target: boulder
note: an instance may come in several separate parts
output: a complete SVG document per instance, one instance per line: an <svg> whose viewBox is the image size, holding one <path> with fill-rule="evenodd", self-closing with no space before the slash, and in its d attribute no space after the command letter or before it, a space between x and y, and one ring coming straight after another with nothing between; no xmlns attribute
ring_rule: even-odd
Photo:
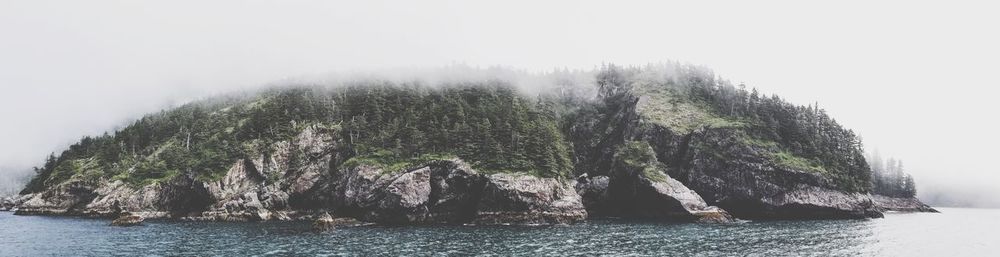
<svg viewBox="0 0 1000 257"><path fill-rule="evenodd" d="M444 223L450 222L455 223L463 223L470 222L476 215L478 202L480 201L486 181L486 177L476 172L466 163L457 159L432 162L428 165L431 169L431 193L430 204L428 208L427 220L431 222Z"/></svg>
<svg viewBox="0 0 1000 257"><path fill-rule="evenodd" d="M382 223L468 223L474 218L486 180L484 176L477 173L460 159L433 161L423 166L395 176L388 175L392 180L379 179L382 181L392 181L381 187L386 182L374 183L383 189L370 191L375 195L367 199L378 199L377 205L369 206L374 209L368 219Z"/></svg>
<svg viewBox="0 0 1000 257"><path fill-rule="evenodd" d="M386 187L382 189L380 198L373 214L376 216L374 219L384 223L403 223L420 222L425 220L428 212L428 205L431 195L431 171L430 167L424 167L404 173L398 176Z"/></svg>
<svg viewBox="0 0 1000 257"><path fill-rule="evenodd" d="M609 208L603 211L622 217L668 221L687 221L710 222L715 223L733 221L732 217L723 209L707 205L701 196L677 180L666 174L665 166L657 158L652 148L648 144L633 142L619 150L608 181L607 190L607 203L602 206Z"/></svg>
<svg viewBox="0 0 1000 257"><path fill-rule="evenodd" d="M10 197L3 197L1 198L0 199L0 211L10 211L15 205L12 198Z"/></svg>
<svg viewBox="0 0 1000 257"><path fill-rule="evenodd" d="M528 175L506 174L493 174L488 176L482 197L479 203L474 223L482 224L565 224L580 221L587 217L587 213L583 205L581 198L574 189L576 182L571 180L563 180L552 178L544 178Z"/></svg>
<svg viewBox="0 0 1000 257"><path fill-rule="evenodd" d="M325 231L333 230L335 225L335 221L332 216L327 213L324 213L314 221L312 227L314 231L322 232Z"/></svg>
<svg viewBox="0 0 1000 257"><path fill-rule="evenodd" d="M730 214L722 209L714 206L710 206L695 192L676 180L666 175L653 179L641 174L637 174L637 179L629 182L634 184L613 188L617 189L628 188L623 191L617 190L612 192L612 200L619 205L622 216L628 217L672 221L691 221L711 223L729 222L734 220Z"/></svg>
<svg viewBox="0 0 1000 257"><path fill-rule="evenodd" d="M345 170L341 180L342 196L343 202L337 210L337 214L358 217L368 221L387 224L443 223L458 224L472 223L485 224L549 224L574 222L587 217L580 198L572 188L574 183L565 180L541 178L525 175L496 174L488 176L477 173L460 159L433 161L409 170L387 173L378 168L364 165Z"/></svg>

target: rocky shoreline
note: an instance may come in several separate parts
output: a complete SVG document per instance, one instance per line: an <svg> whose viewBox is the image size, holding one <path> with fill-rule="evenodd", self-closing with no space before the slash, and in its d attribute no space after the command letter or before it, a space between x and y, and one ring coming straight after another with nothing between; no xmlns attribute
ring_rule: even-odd
<svg viewBox="0 0 1000 257"><path fill-rule="evenodd" d="M609 176L582 176L576 179L545 178L519 173L482 174L460 159L437 160L396 171L365 165L335 169L342 161L331 135L307 129L291 141L278 143L277 151L267 156L236 161L222 178L207 183L182 175L165 181L141 186L128 185L121 181L87 181L72 179L44 191L3 200L3 210L16 209L16 215L64 215L114 218L125 212L146 219L167 219L223 221L316 220L327 215L381 224L513 224L526 225L575 223L589 218L614 217L689 222L722 223L742 219L880 218L883 211L934 211L916 199L891 198L835 190L819 176L780 167L754 159L755 149L718 148L741 153L744 158L724 160L693 147L668 147L692 143L696 140L717 144L729 139L725 133L707 131L694 137L646 134L660 160L653 157L645 168L620 162L612 166ZM676 164L663 166L655 163Z"/></svg>
<svg viewBox="0 0 1000 257"><path fill-rule="evenodd" d="M878 209L882 212L922 212L939 213L939 211L923 203L916 198L912 197L894 197L879 195L871 195Z"/></svg>

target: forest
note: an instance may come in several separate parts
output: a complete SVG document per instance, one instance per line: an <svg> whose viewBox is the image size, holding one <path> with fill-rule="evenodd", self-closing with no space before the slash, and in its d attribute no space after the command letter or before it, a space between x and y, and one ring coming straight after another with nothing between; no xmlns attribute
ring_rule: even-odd
<svg viewBox="0 0 1000 257"><path fill-rule="evenodd" d="M153 183L181 175L209 181L221 178L234 161L269 153L276 142L289 140L307 126L321 127L324 133L332 133L347 160L339 165L367 164L398 168L429 159L459 157L483 172L519 172L545 177L567 178L601 169L602 164L592 162L614 154L614 150L632 139L606 139L606 135L627 133L634 128L618 125L638 120L635 114L680 133L711 127L728 127L741 131L749 143L776 146L775 161L829 176L845 188L854 191L867 191L884 187L881 175L872 183L872 170L865 158L860 139L854 132L841 126L817 105L795 105L775 96L766 96L743 85L734 86L703 67L673 63L628 67L605 65L595 71L565 72L539 76L550 84L545 88L528 93L514 81L494 79L430 84L419 81L364 80L328 85L293 85L210 98L145 116L116 131L82 139L61 153L50 155L21 193L34 193L72 178L84 180L118 179L136 185ZM591 81L581 82L565 77L579 77L581 72L591 77ZM686 109L684 115L694 117L679 121L673 116ZM636 111L640 99L646 99L646 108Z"/></svg>
<svg viewBox="0 0 1000 257"><path fill-rule="evenodd" d="M914 197L916 194L916 186L912 177L905 172L902 160L896 159L891 157L884 160L878 150L874 150L866 158L870 165L872 172L872 191L877 194L895 197Z"/></svg>
<svg viewBox="0 0 1000 257"><path fill-rule="evenodd" d="M21 193L33 193L76 176L81 179L120 179L135 185L153 183L179 175L196 177L206 181L220 178L235 160L267 154L275 142L289 139L307 125L318 125L335 134L346 150L344 154L357 162L398 163L421 158L455 156L464 159L483 172L523 172L545 177L568 177L571 172L569 147L557 129L554 114L538 107L545 103L522 96L509 85L499 81L449 85L434 89L414 83L364 82L336 88L305 86L272 89L256 94L236 95L188 104L175 109L146 116L116 132L95 137L85 137L60 154L50 154L43 166L35 168L37 174Z"/></svg>

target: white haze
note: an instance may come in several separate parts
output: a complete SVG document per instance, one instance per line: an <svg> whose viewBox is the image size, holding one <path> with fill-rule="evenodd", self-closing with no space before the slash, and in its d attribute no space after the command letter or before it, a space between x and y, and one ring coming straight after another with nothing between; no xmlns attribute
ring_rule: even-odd
<svg viewBox="0 0 1000 257"><path fill-rule="evenodd" d="M379 69L440 67L458 63L482 67L501 66L537 72L559 68L590 69L603 63L633 64L677 60L706 65L724 77L801 104L817 102L843 124L862 134L868 147L878 147L884 155L902 159L924 193L943 188L962 188L984 199L1000 199L1000 176L992 161L998 145L995 96L997 63L1000 59L997 6L989 2L835 1L821 3L798 1L699 1L695 3L612 1L88 1L0 0L0 171L8 179L84 135L96 135L143 114L200 97L296 78Z"/></svg>

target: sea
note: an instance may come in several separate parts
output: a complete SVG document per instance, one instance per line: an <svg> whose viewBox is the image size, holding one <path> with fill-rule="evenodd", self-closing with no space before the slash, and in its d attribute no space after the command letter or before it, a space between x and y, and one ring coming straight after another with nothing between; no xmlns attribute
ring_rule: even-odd
<svg viewBox="0 0 1000 257"><path fill-rule="evenodd" d="M0 212L0 256L950 256L1000 256L1000 209L940 208L941 213L891 213L880 219L854 220L770 221L751 221L729 224L705 224L646 222L612 219L598 219L570 225L542 226L484 226L450 225L388 226L375 225L339 228L333 231L313 232L309 222L199 222L152 220L136 227L111 227L107 219L71 217L16 216L9 212Z"/></svg>

